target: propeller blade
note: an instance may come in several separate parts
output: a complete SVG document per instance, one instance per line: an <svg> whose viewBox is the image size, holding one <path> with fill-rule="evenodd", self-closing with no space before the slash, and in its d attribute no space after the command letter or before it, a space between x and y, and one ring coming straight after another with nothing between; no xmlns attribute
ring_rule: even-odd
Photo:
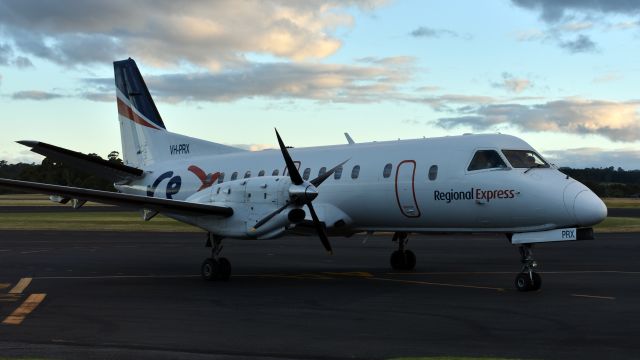
<svg viewBox="0 0 640 360"><path fill-rule="evenodd" d="M259 221L253 226L253 230L255 230L262 226L266 223L285 209L289 204L290 203L286 203L286 204L266 216Z"/></svg>
<svg viewBox="0 0 640 360"><path fill-rule="evenodd" d="M332 255L333 253L332 248L329 242L326 232L325 228L319 220L315 211L310 201L306 203L309 209L315 226L319 236L322 244L328 253Z"/></svg>
<svg viewBox="0 0 640 360"><path fill-rule="evenodd" d="M298 185L302 184L303 180L295 164L290 156L288 151L279 134L277 130L275 130L280 148L286 164L289 176L291 179L293 184Z"/></svg>
<svg viewBox="0 0 640 360"><path fill-rule="evenodd" d="M323 174L310 181L310 183L317 187L333 174L336 170L350 160L349 158Z"/></svg>

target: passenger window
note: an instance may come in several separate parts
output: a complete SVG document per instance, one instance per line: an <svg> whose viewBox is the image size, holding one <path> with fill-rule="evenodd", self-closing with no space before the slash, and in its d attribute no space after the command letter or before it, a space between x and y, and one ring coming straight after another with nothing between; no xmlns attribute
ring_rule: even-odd
<svg viewBox="0 0 640 360"><path fill-rule="evenodd" d="M218 184L220 184L224 182L225 173L224 172L220 172L218 179Z"/></svg>
<svg viewBox="0 0 640 360"><path fill-rule="evenodd" d="M236 180L238 176L238 172L233 172L231 177L231 181L232 181Z"/></svg>
<svg viewBox="0 0 640 360"><path fill-rule="evenodd" d="M304 180L308 180L310 176L311 170L310 168L306 168L303 173L303 178Z"/></svg>
<svg viewBox="0 0 640 360"><path fill-rule="evenodd" d="M389 163L385 165L383 172L383 176L384 178L388 178L391 174L392 169L392 165L393 164Z"/></svg>
<svg viewBox="0 0 640 360"><path fill-rule="evenodd" d="M245 178L249 178L251 175L251 171L246 171L244 177Z"/></svg>
<svg viewBox="0 0 640 360"><path fill-rule="evenodd" d="M544 160L536 153L532 151L528 150L501 150L513 168L525 168L542 167L546 168L550 167L548 163Z"/></svg>
<svg viewBox="0 0 640 360"><path fill-rule="evenodd" d="M357 179L359 177L360 167L361 166L357 165L353 167L351 174L351 178L353 179Z"/></svg>
<svg viewBox="0 0 640 360"><path fill-rule="evenodd" d="M342 174L343 168L344 167L340 166L338 167L337 167L334 173L334 179L338 180L340 179Z"/></svg>
<svg viewBox="0 0 640 360"><path fill-rule="evenodd" d="M325 174L326 172L326 167L321 167L319 171L318 176L321 176Z"/></svg>
<svg viewBox="0 0 640 360"><path fill-rule="evenodd" d="M279 175L279 171L280 170L277 169L273 170L272 175L273 176L277 176Z"/></svg>
<svg viewBox="0 0 640 360"><path fill-rule="evenodd" d="M259 177L261 177L265 175L265 171L264 170L260 170L258 174Z"/></svg>
<svg viewBox="0 0 640 360"><path fill-rule="evenodd" d="M497 168L506 168L507 166L499 155L495 150L478 150L475 154L467 170L470 171Z"/></svg>
<svg viewBox="0 0 640 360"><path fill-rule="evenodd" d="M428 178L431 182L432 181L436 180L438 172L438 166L436 165L432 165L429 169L428 174Z"/></svg>

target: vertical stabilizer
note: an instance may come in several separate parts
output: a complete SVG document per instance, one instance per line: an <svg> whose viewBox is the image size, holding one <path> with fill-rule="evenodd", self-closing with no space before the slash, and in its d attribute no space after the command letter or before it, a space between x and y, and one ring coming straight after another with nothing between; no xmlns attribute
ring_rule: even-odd
<svg viewBox="0 0 640 360"><path fill-rule="evenodd" d="M126 165L140 168L144 168L158 161L178 160L182 158L205 155L212 155L243 151L237 148L193 138L168 132L134 59L128 59L114 62L114 69L118 112L121 134L123 160Z"/></svg>

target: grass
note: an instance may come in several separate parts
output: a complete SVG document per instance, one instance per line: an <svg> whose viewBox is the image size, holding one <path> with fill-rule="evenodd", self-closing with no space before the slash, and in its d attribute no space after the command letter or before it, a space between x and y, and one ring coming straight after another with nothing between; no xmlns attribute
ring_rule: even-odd
<svg viewBox="0 0 640 360"><path fill-rule="evenodd" d="M640 208L640 198L602 198L608 208Z"/></svg>
<svg viewBox="0 0 640 360"><path fill-rule="evenodd" d="M78 212L67 213L47 212L13 213L0 213L0 230L57 230L80 231L134 231L157 232L196 232L203 231L198 228L179 222L161 215L157 216L148 222L142 221L140 214L136 212L83 212L79 209Z"/></svg>
<svg viewBox="0 0 640 360"><path fill-rule="evenodd" d="M9 194L7 195L0 195L0 207L5 206L69 206L69 204L64 205L56 203L50 200L48 195L34 194ZM112 206L98 203L87 202L84 206Z"/></svg>
<svg viewBox="0 0 640 360"><path fill-rule="evenodd" d="M640 232L640 218L618 217L609 217L599 224L594 227L594 230L599 233L606 232Z"/></svg>
<svg viewBox="0 0 640 360"><path fill-rule="evenodd" d="M409 357L393 358L388 360L511 360L506 358L484 357L466 357L444 356L440 357Z"/></svg>

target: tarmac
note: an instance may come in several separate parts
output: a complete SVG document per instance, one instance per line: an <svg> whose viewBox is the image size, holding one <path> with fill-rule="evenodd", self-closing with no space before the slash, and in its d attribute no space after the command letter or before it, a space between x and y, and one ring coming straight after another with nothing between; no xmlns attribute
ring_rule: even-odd
<svg viewBox="0 0 640 360"><path fill-rule="evenodd" d="M389 268L389 255L395 248L389 236L331 238L335 254L327 256L316 237L291 237L268 241L227 241L222 255L232 262L233 274L229 282L206 282L199 277L199 266L208 254L203 233L187 233L1 231L0 236L0 356L59 359L383 359L413 356L468 356L531 359L637 359L640 355L640 245L639 233L597 234L597 240L539 245L534 249L543 283L541 291L529 293L516 292L512 284L520 266L518 250L502 236L484 235L411 236L408 246L419 257L415 272L395 272Z"/></svg>

